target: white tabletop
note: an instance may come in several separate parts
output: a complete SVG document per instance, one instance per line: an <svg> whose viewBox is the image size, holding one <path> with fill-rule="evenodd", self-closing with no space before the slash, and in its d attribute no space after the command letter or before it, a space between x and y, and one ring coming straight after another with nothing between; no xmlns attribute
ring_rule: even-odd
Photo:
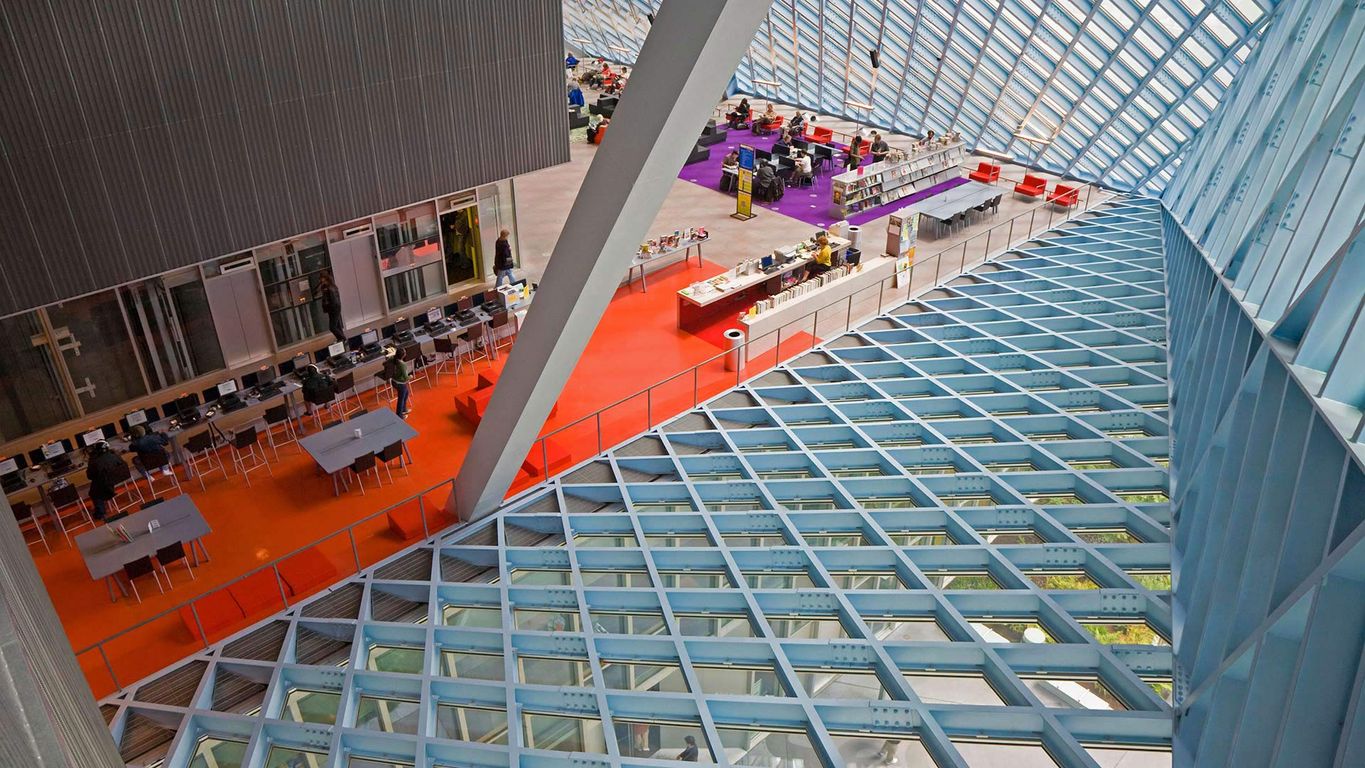
<svg viewBox="0 0 1365 768"><path fill-rule="evenodd" d="M128 563L154 554L160 548L171 544L188 542L201 538L211 532L208 524L188 494L182 494L149 508L77 536L75 543L93 579L101 579L119 572ZM113 533L109 525L121 525L133 537L131 542L124 542ZM161 524L156 530L149 532L148 525L154 519Z"/></svg>
<svg viewBox="0 0 1365 768"><path fill-rule="evenodd" d="M416 437L418 432L389 408L382 408L361 415L319 432L301 439L300 444L325 472L331 474L351 466L356 459L366 454L377 453L395 442L405 442ZM357 429L361 430L361 438L356 438L354 434Z"/></svg>
<svg viewBox="0 0 1365 768"><path fill-rule="evenodd" d="M944 221L958 214L982 204L1003 193L1000 189L991 185L969 180L965 183L934 196L921 200L901 211L902 215L921 214L937 220Z"/></svg>

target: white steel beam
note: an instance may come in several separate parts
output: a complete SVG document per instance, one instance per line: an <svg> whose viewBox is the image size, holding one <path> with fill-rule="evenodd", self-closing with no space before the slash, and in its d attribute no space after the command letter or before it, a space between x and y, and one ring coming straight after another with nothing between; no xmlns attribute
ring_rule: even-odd
<svg viewBox="0 0 1365 768"><path fill-rule="evenodd" d="M548 264L537 295L457 477L448 506L464 521L484 516L497 509L594 330L713 109L717 93L722 92L768 10L771 0L668 0L662 4L632 74L630 87L615 111L613 123L588 172Z"/></svg>

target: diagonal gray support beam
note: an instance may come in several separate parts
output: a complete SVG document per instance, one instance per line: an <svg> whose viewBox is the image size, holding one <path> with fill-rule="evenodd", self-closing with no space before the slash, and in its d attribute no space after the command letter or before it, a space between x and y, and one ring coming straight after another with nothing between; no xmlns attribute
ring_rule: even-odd
<svg viewBox="0 0 1365 768"><path fill-rule="evenodd" d="M457 477L449 504L463 521L488 515L499 506L601 317L716 103L769 7L771 0L665 0L660 8L606 136L590 168L549 261L534 302Z"/></svg>

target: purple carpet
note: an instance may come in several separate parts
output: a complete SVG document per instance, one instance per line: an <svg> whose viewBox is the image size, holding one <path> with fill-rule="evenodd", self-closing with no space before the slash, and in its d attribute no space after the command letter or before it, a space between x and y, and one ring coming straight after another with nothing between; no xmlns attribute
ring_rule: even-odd
<svg viewBox="0 0 1365 768"><path fill-rule="evenodd" d="M826 168L821 175L816 175L812 187L789 187L780 202L768 203L754 200L754 206L764 208L822 228L826 227L840 219L838 208L832 204L832 177L842 171ZM683 167L678 178L718 191L723 158L732 149L738 149L740 144L747 144L758 149L770 150L778 135L757 136L744 129L729 131L726 141L712 145L709 159ZM965 177L956 177L935 184L888 204L854 213L846 219L850 224L860 225L967 182Z"/></svg>

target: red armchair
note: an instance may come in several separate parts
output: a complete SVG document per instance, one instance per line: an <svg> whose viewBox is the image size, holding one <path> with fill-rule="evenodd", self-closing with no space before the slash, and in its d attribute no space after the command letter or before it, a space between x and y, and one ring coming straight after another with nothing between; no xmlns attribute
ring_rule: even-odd
<svg viewBox="0 0 1365 768"><path fill-rule="evenodd" d="M1047 198L1048 202L1063 208L1070 208L1076 206L1079 201L1079 189L1074 187L1057 183L1054 188Z"/></svg>
<svg viewBox="0 0 1365 768"><path fill-rule="evenodd" d="M1032 198L1036 198L1042 196L1046 191L1047 183L1045 179L1041 177L1033 175L1025 175L1024 180L1014 186L1014 193Z"/></svg>
<svg viewBox="0 0 1365 768"><path fill-rule="evenodd" d="M762 118L756 119L753 123L752 129L753 133L761 135L768 135L781 128L785 120L785 116L779 115L771 122L765 124Z"/></svg>
<svg viewBox="0 0 1365 768"><path fill-rule="evenodd" d="M992 164L985 162L980 162L977 169L969 173L969 179L983 183L994 184L1000 177L1002 166Z"/></svg>
<svg viewBox="0 0 1365 768"><path fill-rule="evenodd" d="M833 140L833 130L829 128L825 127L808 126L805 135L805 139L810 142L824 144L830 144Z"/></svg>

